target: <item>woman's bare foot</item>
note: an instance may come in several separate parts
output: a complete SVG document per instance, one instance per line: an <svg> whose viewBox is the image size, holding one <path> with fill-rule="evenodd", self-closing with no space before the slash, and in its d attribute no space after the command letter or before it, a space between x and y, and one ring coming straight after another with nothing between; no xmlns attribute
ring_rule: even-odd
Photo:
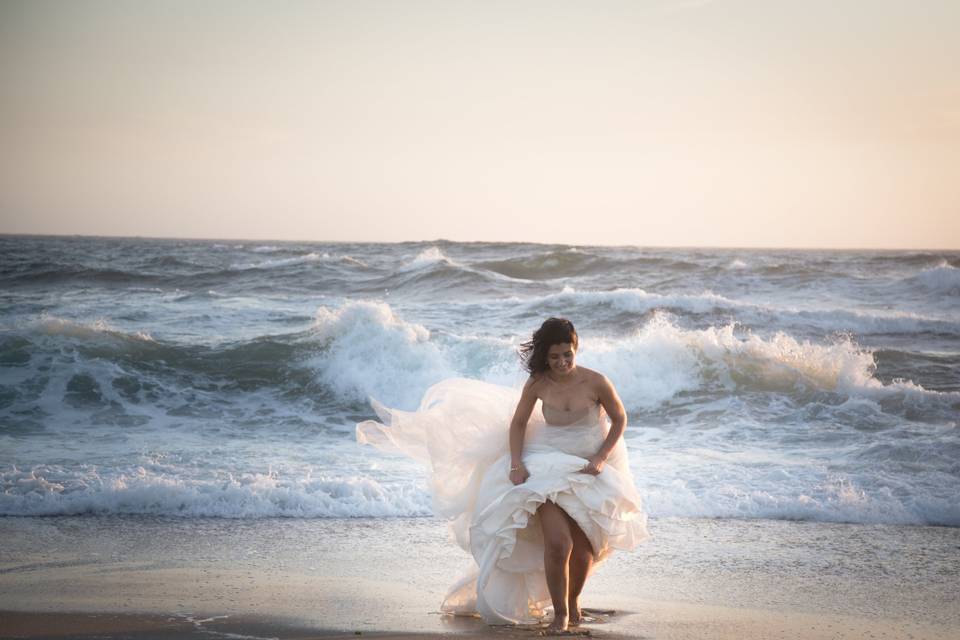
<svg viewBox="0 0 960 640"><path fill-rule="evenodd" d="M569 628L569 615L565 612L560 613L555 613L553 620L546 628L544 634L547 635L562 635L567 633Z"/></svg>
<svg viewBox="0 0 960 640"><path fill-rule="evenodd" d="M569 617L569 626L578 626L583 620L583 615L578 600L576 601L571 601L568 603Z"/></svg>

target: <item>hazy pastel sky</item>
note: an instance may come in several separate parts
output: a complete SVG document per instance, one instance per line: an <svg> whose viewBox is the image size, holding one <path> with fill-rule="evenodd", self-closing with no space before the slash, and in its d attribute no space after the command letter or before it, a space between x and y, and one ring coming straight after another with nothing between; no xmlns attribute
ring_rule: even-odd
<svg viewBox="0 0 960 640"><path fill-rule="evenodd" d="M349 241L452 239L678 246L960 248L960 1L651 0L627 2L295 1L0 1L0 232Z"/></svg>

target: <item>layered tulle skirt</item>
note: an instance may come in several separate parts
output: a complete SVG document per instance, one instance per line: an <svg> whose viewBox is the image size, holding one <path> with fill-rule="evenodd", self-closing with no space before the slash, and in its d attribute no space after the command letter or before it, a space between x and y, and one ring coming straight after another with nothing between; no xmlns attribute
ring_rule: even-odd
<svg viewBox="0 0 960 640"><path fill-rule="evenodd" d="M490 624L531 623L542 617L550 601L544 573L542 537L536 511L547 499L555 503L576 521L592 545L596 568L614 549L629 550L647 538L646 521L621 438L598 476L581 472L587 458L598 451L608 431L607 421L598 409L572 425L559 426L546 424L538 404L527 426L522 458L531 477L518 486L510 483L509 424L519 398L519 390L474 380L450 378L429 388L416 412L390 409L371 401L381 422L368 421L357 424L357 441L385 449L404 452L427 465L435 514L448 520L455 542L472 554L476 565L450 588L441 610L461 614L479 613Z"/></svg>

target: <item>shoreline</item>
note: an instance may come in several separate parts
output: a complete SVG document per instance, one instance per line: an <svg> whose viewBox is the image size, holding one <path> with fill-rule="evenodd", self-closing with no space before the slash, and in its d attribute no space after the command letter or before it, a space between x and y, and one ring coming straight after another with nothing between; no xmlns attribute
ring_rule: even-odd
<svg viewBox="0 0 960 640"><path fill-rule="evenodd" d="M225 637L252 640L300 640L310 638L333 640L341 638L378 638L382 640L447 637L443 634L380 632L348 632L301 626L284 620L265 617L247 617L213 616L205 618L183 617L141 613L37 612L13 612L0 610L0 637L29 639L51 637L67 639L118 637L140 640L174 640L178 638L198 638ZM483 637L473 633L463 637Z"/></svg>
<svg viewBox="0 0 960 640"><path fill-rule="evenodd" d="M358 638L393 640L456 638L503 638L519 640L542 637L547 622L537 626L487 626L477 619L450 619L444 628L432 631L354 630L326 627L286 618L261 615L195 615L105 611L97 612L0 611L0 638L38 639L55 637L69 640L115 638L139 640L165 640L218 637L248 640L290 640ZM660 602L647 604L644 613L625 614L622 621L588 624L572 629L566 637L591 637L609 640L642 639L675 640L768 640L773 637L805 640L869 638L948 640L960 639L960 628L914 621L735 608Z"/></svg>
<svg viewBox="0 0 960 640"><path fill-rule="evenodd" d="M440 615L442 595L472 559L448 540L444 523L432 518L289 520L241 520L166 518L138 516L61 516L41 518L0 517L0 637L95 637L169 638L180 637L310 638L353 637L403 638L536 636L536 628L487 627L478 619ZM813 522L745 520L651 519L653 538L632 553L615 554L588 582L583 598L584 608L616 610L604 623L583 625L592 636L610 638L703 639L848 638L960 640L960 615L953 603L960 586L960 528L881 525L841 525Z"/></svg>

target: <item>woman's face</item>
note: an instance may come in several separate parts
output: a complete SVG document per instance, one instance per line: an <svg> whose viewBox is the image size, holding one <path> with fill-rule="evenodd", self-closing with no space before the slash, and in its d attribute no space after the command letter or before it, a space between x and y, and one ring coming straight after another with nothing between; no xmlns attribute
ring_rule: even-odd
<svg viewBox="0 0 960 640"><path fill-rule="evenodd" d="M549 346L547 354L547 362L551 371L558 375L566 375L572 371L575 365L576 348L570 343L562 343Z"/></svg>

